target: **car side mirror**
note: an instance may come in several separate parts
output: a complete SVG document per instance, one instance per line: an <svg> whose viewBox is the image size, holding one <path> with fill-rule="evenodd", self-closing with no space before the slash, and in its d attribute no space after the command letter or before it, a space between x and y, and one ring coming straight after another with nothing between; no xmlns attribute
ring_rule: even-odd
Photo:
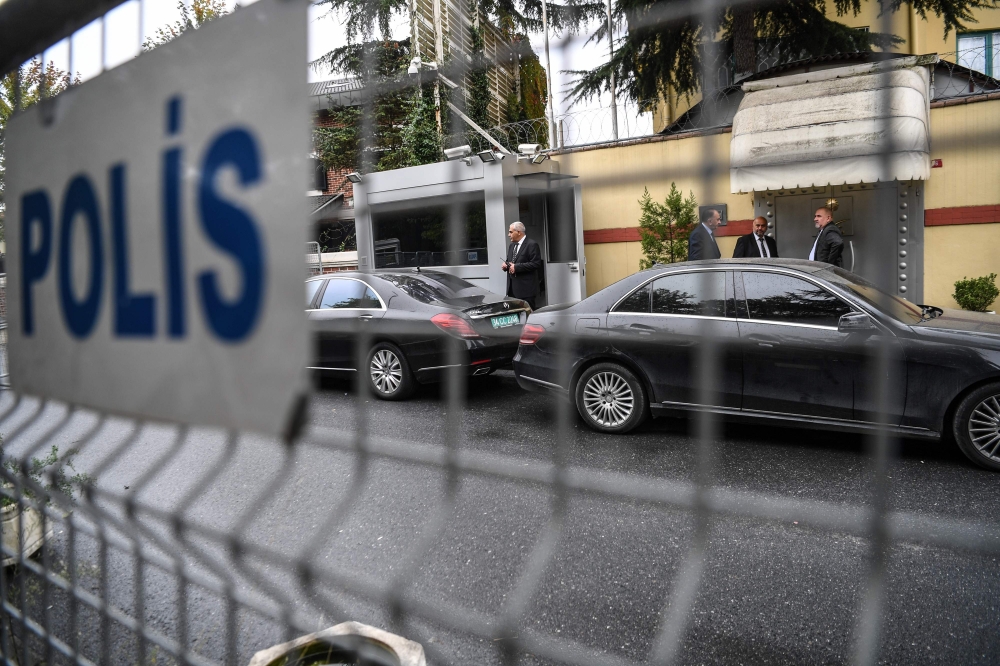
<svg viewBox="0 0 1000 666"><path fill-rule="evenodd" d="M848 333L862 331L873 331L877 329L870 316L861 312L851 312L841 316L838 323L838 331Z"/></svg>

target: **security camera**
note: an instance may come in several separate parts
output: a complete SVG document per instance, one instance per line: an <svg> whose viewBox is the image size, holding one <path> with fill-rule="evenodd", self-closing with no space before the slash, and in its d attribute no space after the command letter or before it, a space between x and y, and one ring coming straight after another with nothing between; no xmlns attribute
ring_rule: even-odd
<svg viewBox="0 0 1000 666"><path fill-rule="evenodd" d="M421 68L421 60L418 55L417 57L412 58L409 67L407 71L408 75L413 76L417 75Z"/></svg>
<svg viewBox="0 0 1000 666"><path fill-rule="evenodd" d="M456 160L466 158L472 154L472 148L468 145L464 145L456 147L443 150L447 160Z"/></svg>
<svg viewBox="0 0 1000 666"><path fill-rule="evenodd" d="M524 155L528 156L532 156L538 153L541 149L541 144L520 144L518 147L518 152Z"/></svg>

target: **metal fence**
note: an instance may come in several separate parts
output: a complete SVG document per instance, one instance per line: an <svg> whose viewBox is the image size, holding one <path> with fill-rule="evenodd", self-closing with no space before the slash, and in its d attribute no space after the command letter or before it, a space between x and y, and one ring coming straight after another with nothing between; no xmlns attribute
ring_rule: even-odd
<svg viewBox="0 0 1000 666"><path fill-rule="evenodd" d="M892 547L904 542L990 555L1000 554L1000 531L993 525L892 508L890 487L897 436L882 426L869 434L870 501L825 502L725 485L715 473L722 438L721 419L707 410L691 416L697 440L692 473L681 479L641 476L570 462L579 434L571 402L554 396L545 403L553 417L536 456L489 452L466 445L471 436L467 375L457 368L444 376L438 431L396 440L373 434L374 405L363 381L352 390L353 418L339 424L318 413L302 432L283 442L250 434L150 422L7 391L0 400L0 429L3 433L3 557L14 566L0 568L0 649L5 664L245 664L256 649L359 616L421 643L431 664L467 663L666 664L700 660L684 647L711 561L711 547L737 519L763 525L796 523L804 529L858 536L866 555L854 612L853 664L878 662ZM612 551L566 546L570 530L580 527L579 507L589 501L609 502L620 508L647 507L683 516L676 532L651 537L680 544L668 562L650 564L672 578L658 618L644 618L646 659L634 659L610 640L588 638L599 633L586 616L566 635L532 616L537 593L547 576L572 568L595 580ZM487 523L461 513L469 494L499 489L532 497L533 547L490 572L511 582L502 598L484 605L420 584L420 575L436 550L465 539L484 538ZM377 544L377 519L365 510L404 478L419 478L430 490L409 502L380 507L395 520L412 523L411 540L365 562L339 561L336 537L349 527ZM695 346L699 396L712 396L720 380L715 330L706 318ZM590 120L562 118L559 141L567 146L607 139L603 110ZM889 351L877 344L866 362L885 424ZM539 143L537 120L506 128L505 143ZM695 170L711 200L714 174L725 167L707 153ZM661 20L699 11L711 20L716 3L673 3ZM558 353L566 365L575 341L571 331L559 333ZM167 469L186 469L184 484L164 486L160 479ZM279 519L283 511L306 516L292 529ZM610 174L587 185L614 188L621 176ZM354 653L343 657L345 663L388 663ZM653 131L641 120L625 132L635 136ZM371 332L357 329L358 349L367 348ZM691 174L667 164L666 173ZM462 351L454 344L450 352L456 362ZM986 78L977 90L993 89ZM741 574L728 581L738 588Z"/></svg>

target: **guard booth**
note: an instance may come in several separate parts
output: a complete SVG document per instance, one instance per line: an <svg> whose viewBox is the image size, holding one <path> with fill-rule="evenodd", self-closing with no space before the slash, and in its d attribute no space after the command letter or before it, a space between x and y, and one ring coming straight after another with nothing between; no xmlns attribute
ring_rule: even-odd
<svg viewBox="0 0 1000 666"><path fill-rule="evenodd" d="M918 303L923 301L924 184L930 173L930 108L931 68L937 63L937 56L912 56L846 66L839 62L817 63L783 76L745 82L743 99L734 120L730 160L731 191L754 194L754 216L765 216L781 257L807 257L817 235L812 216L818 207L829 206L844 237L843 266L891 293Z"/></svg>
<svg viewBox="0 0 1000 666"><path fill-rule="evenodd" d="M525 157L487 152L450 161L368 174L354 185L356 229L360 271L376 271L429 269L446 271L499 294L505 294L507 276L500 268L508 249L507 227L513 222L522 221L528 237L538 242L544 263L537 306L579 301L586 296L581 190L574 175L560 174L558 163L536 156L537 165Z"/></svg>

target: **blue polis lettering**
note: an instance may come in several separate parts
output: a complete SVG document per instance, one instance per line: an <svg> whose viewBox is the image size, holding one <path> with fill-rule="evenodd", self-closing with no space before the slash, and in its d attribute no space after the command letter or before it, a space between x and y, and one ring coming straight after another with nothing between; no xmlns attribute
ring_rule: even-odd
<svg viewBox="0 0 1000 666"><path fill-rule="evenodd" d="M265 254L259 231L250 214L220 196L215 184L218 173L228 167L235 169L241 186L252 186L263 179L258 145L247 129L233 128L218 133L205 152L198 189L198 210L202 229L211 241L235 260L242 277L242 294L230 301L223 297L217 272L206 270L196 279L203 312L210 331L225 342L238 342L251 333L260 315L265 285ZM104 277L104 248L100 207L95 188L86 174L79 174L71 180L64 195L58 233L58 288L60 308L69 331L77 338L88 338L94 329L100 311ZM130 291L126 202L127 164L118 162L108 170L114 289L114 335L149 337L156 335L156 297L152 294L134 294ZM181 185L183 149L175 146L163 151L161 193L167 313L167 335L178 339L186 334ZM21 196L22 330L26 336L35 333L33 287L47 276L53 250L52 210L48 191L40 189ZM72 241L76 230L75 222L81 217L87 234L90 272L84 297L78 301L74 289ZM173 96L167 103L166 131L169 137L181 133L182 124L182 98Z"/></svg>

